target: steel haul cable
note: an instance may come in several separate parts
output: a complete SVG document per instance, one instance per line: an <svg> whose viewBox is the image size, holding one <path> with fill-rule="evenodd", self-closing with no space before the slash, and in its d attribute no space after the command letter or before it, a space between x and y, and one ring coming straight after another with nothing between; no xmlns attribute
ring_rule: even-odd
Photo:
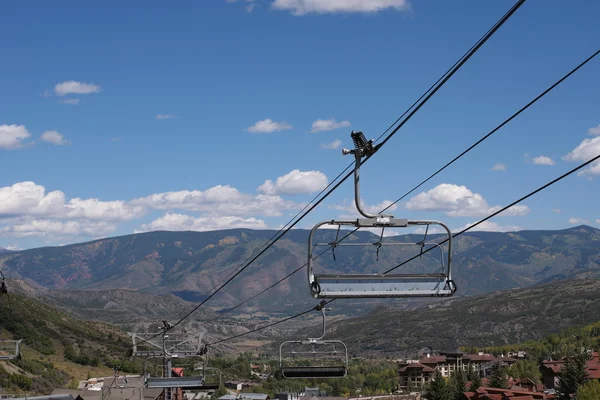
<svg viewBox="0 0 600 400"><path fill-rule="evenodd" d="M480 48L484 43L488 41L499 28L524 4L526 0L518 0L508 12L460 59L450 68L449 72L445 73L420 99L403 114L404 118L384 139L377 147L379 149L407 123L429 100ZM181 318L174 324L170 326L167 330L171 330L180 324L212 298L230 282L234 279L247 268L267 250L279 240L301 220L316 207L354 173L354 169L342 177L344 178L327 191L323 197L321 198L300 216L301 217L291 224L270 243L253 257L251 258L249 262L230 277L218 288L199 304ZM139 343L142 344L157 337L161 334L159 333ZM361 166L376 153L374 153L360 161ZM127 356L127 353L122 360L120 370ZM391 128L390 126L378 139L382 137ZM353 165L351 164L344 171Z"/></svg>
<svg viewBox="0 0 600 400"><path fill-rule="evenodd" d="M428 93L384 139L377 146L378 150L384 145L398 132L401 127L405 125L454 74L479 50L484 43L488 41L497 30L524 4L525 0L519 0L513 6L495 25L495 26L486 33L483 38L476 43L459 62L454 65L450 72L445 75ZM211 294L172 326L172 328L176 327L184 320L201 307L213 297L229 283L248 267L269 248L279 240L301 220L316 207L354 173L354 169L348 173L321 198L302 214L302 216L293 223L273 240L267 247L263 249L257 254L243 267L221 285L216 291ZM360 165L362 165L370 159L376 152L361 160Z"/></svg>
<svg viewBox="0 0 600 400"><path fill-rule="evenodd" d="M461 153L420 183L407 192L382 210L379 214L382 214L395 204L396 204L458 160L502 128L519 115L533 105L567 79L590 61L600 54L600 50L598 50L577 66L517 111ZM266 292L287 279L307 266L307 262L301 266L270 286L233 307L227 310L207 323L211 323L219 319L223 315L232 311L238 308ZM340 239L337 243L341 242L359 229L352 230L346 235ZM313 258L315 259L321 257L324 253L330 250L331 246Z"/></svg>
<svg viewBox="0 0 600 400"><path fill-rule="evenodd" d="M493 213L464 229L452 235L453 238L461 235L506 210L551 186L594 162L600 160L600 153L598 155L574 168L531 192L497 211ZM220 343L263 330L276 325L299 317L312 311L316 308L313 307L305 311L272 323L245 333L240 334L213 342L211 345ZM388 273L397 268L419 257L420 253L409 259L384 273ZM332 299L324 303L324 305L330 304L337 299ZM434 248L431 248L422 252L424 254ZM439 243L441 244L445 243L449 239L447 239Z"/></svg>

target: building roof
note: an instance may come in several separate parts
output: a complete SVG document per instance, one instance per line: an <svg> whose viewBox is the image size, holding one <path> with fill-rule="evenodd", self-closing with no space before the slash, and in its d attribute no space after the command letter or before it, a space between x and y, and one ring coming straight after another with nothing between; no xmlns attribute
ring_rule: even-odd
<svg viewBox="0 0 600 400"><path fill-rule="evenodd" d="M399 369L399 372L405 372L412 369L421 369L423 373L424 372L435 372L435 369L428 366L420 363L412 363L404 366Z"/></svg>

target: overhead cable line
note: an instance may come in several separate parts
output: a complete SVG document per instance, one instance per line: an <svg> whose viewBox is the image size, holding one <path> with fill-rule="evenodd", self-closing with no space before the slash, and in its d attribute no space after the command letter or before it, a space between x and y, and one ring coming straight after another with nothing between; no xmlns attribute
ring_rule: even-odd
<svg viewBox="0 0 600 400"><path fill-rule="evenodd" d="M234 339L240 337L248 335L256 332L261 331L274 326L290 320L295 319L307 314L316 309L322 305L318 305L307 310L294 315L272 323L263 326L244 333L223 339L207 344L207 346L211 346L217 344ZM327 304L331 302L331 301L324 303Z"/></svg>
<svg viewBox="0 0 600 400"><path fill-rule="evenodd" d="M470 230L486 221L534 195L575 172L600 159L600 154L567 172L555 179L542 186L508 205L484 218L470 226L452 235L453 239L454 238ZM421 256L418 254L383 273L386 274L398 268L415 259ZM441 245L448 241L448 238L438 244ZM425 254L433 248L430 248L422 252Z"/></svg>
<svg viewBox="0 0 600 400"><path fill-rule="evenodd" d="M374 152L361 160L360 165L364 164L367 161L386 143L397 133L400 128L406 124L427 102L482 46L517 10L526 0L519 0L484 36L476 45L472 47L462 59L452 67L450 71L428 91L428 93L406 116L376 147ZM354 169L349 172L322 197L307 210L294 222L282 232L266 247L259 252L243 267L227 280L215 291L198 304L193 310L189 312L170 328L173 328L177 326L217 294L221 290L247 268L267 250L279 240L301 220L307 215L354 173Z"/></svg>
<svg viewBox="0 0 600 400"><path fill-rule="evenodd" d="M538 193L587 166L596 161L600 160L600 153L598 155L574 168L522 197L499 210L482 219L466 228L452 235L453 238L463 234L504 211ZM269 328L278 324L297 318L310 312L317 308L313 307L305 311L272 323L241 334L219 340L209 344L210 345L221 343ZM421 257L419 253L412 258L385 272L386 274L399 267L415 259ZM331 299L322 305L326 305L331 303L337 299ZM424 254L435 248L433 247L423 251ZM439 243L440 245L446 242L449 239L447 239Z"/></svg>
<svg viewBox="0 0 600 400"><path fill-rule="evenodd" d="M495 128L446 164L420 183L407 192L385 208L382 213L405 198L445 169L495 133L547 94L569 77L594 58L600 53L600 50L597 51L544 91Z"/></svg>
<svg viewBox="0 0 600 400"><path fill-rule="evenodd" d="M227 275L227 277L220 281L211 288L207 293L208 294L212 293L221 284L240 268L257 252L264 248L266 246L280 233L290 224L323 193L354 164L350 164L341 172L323 189L309 202L299 211L282 227L277 231L266 241L259 247L254 249L248 257L243 261L232 271ZM190 308L195 306L191 306L186 309L185 313L187 313Z"/></svg>
<svg viewBox="0 0 600 400"><path fill-rule="evenodd" d="M473 46L439 79L407 110L383 133L379 136L378 140L391 129L391 127L404 117L404 119L381 143L377 145L376 150L380 148L430 99L475 53L520 7L524 4L525 0L518 0L508 12ZM316 207L354 173L354 169L348 173L336 184L326 192L324 196L320 199L301 215L300 218L291 224L284 230L270 243L260 251L244 266L231 276L219 287L211 294L166 330L175 328L212 298L230 282L247 268L267 250L279 240L301 220ZM364 164L376 151L361 161L360 165ZM159 333L141 342L141 344L160 335ZM127 356L126 352L118 370L120 370ZM349 169L353 164L350 164L340 175Z"/></svg>
<svg viewBox="0 0 600 400"><path fill-rule="evenodd" d="M545 90L524 106L513 114L507 119L461 153L416 186L389 205L382 210L379 214L383 213L430 180L491 136L554 89L600 53L600 49L593 54ZM307 262L301 266L260 292L254 295L233 307L228 309L215 318L207 322L211 323L219 319L225 314L230 312L240 307L271 289L289 278L307 266ZM352 234L356 232L359 228L355 228L346 235L336 242L339 243L343 241ZM331 245L322 252L317 255L314 259L319 258L333 247Z"/></svg>

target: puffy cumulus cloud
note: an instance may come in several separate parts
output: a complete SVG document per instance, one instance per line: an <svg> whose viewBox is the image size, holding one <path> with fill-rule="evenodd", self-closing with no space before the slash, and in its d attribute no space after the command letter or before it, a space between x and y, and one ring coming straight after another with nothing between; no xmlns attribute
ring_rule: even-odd
<svg viewBox="0 0 600 400"><path fill-rule="evenodd" d="M521 226L515 225L501 225L495 222L485 221L470 230L472 232L478 231L497 232L513 232L522 230ZM451 230L454 232L458 232L463 230L473 225L476 222L472 222L474 223L467 224L457 229Z"/></svg>
<svg viewBox="0 0 600 400"><path fill-rule="evenodd" d="M177 118L173 115L169 114L157 114L156 117L157 120L170 119L172 119Z"/></svg>
<svg viewBox="0 0 600 400"><path fill-rule="evenodd" d="M313 133L325 131L329 131L337 129L344 127L350 127L351 123L346 120L338 122L334 119L326 120L319 119L313 122L311 132Z"/></svg>
<svg viewBox="0 0 600 400"><path fill-rule="evenodd" d="M56 131L52 130L48 131L45 131L41 136L41 140L56 145L65 145L69 144L69 141L65 139L63 135L60 133Z"/></svg>
<svg viewBox="0 0 600 400"><path fill-rule="evenodd" d="M537 165L549 165L551 166L555 164L554 160L547 156L539 155L541 156L536 157L533 159L533 163Z"/></svg>
<svg viewBox="0 0 600 400"><path fill-rule="evenodd" d="M507 168L508 167L504 164L500 163L496 163L492 168L493 171L505 171Z"/></svg>
<svg viewBox="0 0 600 400"><path fill-rule="evenodd" d="M0 187L0 217L8 217L28 215L38 216L59 215L64 212L65 196L63 192L59 191L53 191L46 193L45 188L30 181L26 181L13 184L12 186Z"/></svg>
<svg viewBox="0 0 600 400"><path fill-rule="evenodd" d="M573 217L568 219L568 222L573 225L588 224L589 224L589 220L582 218L577 217Z"/></svg>
<svg viewBox="0 0 600 400"><path fill-rule="evenodd" d="M291 125L285 122L276 122L268 118L269 119L262 120L257 122L246 130L252 133L269 133L286 130L289 130L293 128Z"/></svg>
<svg viewBox="0 0 600 400"><path fill-rule="evenodd" d="M29 217L27 218L21 218L14 221L5 221L10 224L4 223L0 228L0 235L20 238L31 237L44 237L48 236L57 237L97 237L109 235L116 230L116 225L105 221L61 221L46 219L36 219Z"/></svg>
<svg viewBox="0 0 600 400"><path fill-rule="evenodd" d="M599 224L600 224L600 219L596 219L596 223Z"/></svg>
<svg viewBox="0 0 600 400"><path fill-rule="evenodd" d="M329 143L324 143L320 145L320 148L323 149L329 149L334 150L340 148L341 144L342 143L340 139L335 139L335 140Z"/></svg>
<svg viewBox="0 0 600 400"><path fill-rule="evenodd" d="M565 161L572 162L585 162L599 155L600 155L600 136L584 139L578 146L566 155L561 158ZM578 172L578 176L585 175L600 175L600 161L597 160Z"/></svg>
<svg viewBox="0 0 600 400"><path fill-rule="evenodd" d="M385 9L406 10L410 7L408 0L275 0L272 4L272 8L280 10L285 10L290 11L295 15L299 16L311 13L319 14L332 13L374 13Z"/></svg>
<svg viewBox="0 0 600 400"><path fill-rule="evenodd" d="M96 199L87 199L73 198L67 202L65 194L57 190L46 193L45 187L30 181L16 183L10 186L0 188L0 218L30 216L51 218L87 219L110 221L130 220L143 215L144 211L142 207L131 205L123 201L103 201Z"/></svg>
<svg viewBox="0 0 600 400"><path fill-rule="evenodd" d="M177 191L158 193L132 200L129 204L157 209L172 210L177 209L191 211L208 212L213 214L241 216L246 215L281 216L283 210L288 210L302 208L300 204L285 200L278 196L260 194L255 196L241 193L236 189L228 185L219 185L203 191L196 190L192 191Z"/></svg>
<svg viewBox="0 0 600 400"><path fill-rule="evenodd" d="M177 231L205 231L240 228L257 229L267 229L267 225L264 220L253 218L244 218L235 216L213 217L195 217L183 214L168 213L163 216L147 224L143 224L141 228L138 232L154 231L158 230Z"/></svg>
<svg viewBox="0 0 600 400"><path fill-rule="evenodd" d="M284 194L290 195L309 194L323 190L328 185L328 178L322 172L313 170L311 171L301 171L297 169L277 178L275 182L271 180L267 180L256 189L261 193L272 196Z"/></svg>
<svg viewBox="0 0 600 400"><path fill-rule="evenodd" d="M19 148L23 146L26 139L32 136L31 135L24 125L8 125L0 125L0 149L15 149Z"/></svg>
<svg viewBox="0 0 600 400"><path fill-rule="evenodd" d="M561 214L562 212L563 211L559 208L554 208L553 207L552 212L556 214Z"/></svg>
<svg viewBox="0 0 600 400"><path fill-rule="evenodd" d="M588 134L591 135L600 135L600 123L598 126L594 127L588 129Z"/></svg>
<svg viewBox="0 0 600 400"><path fill-rule="evenodd" d="M490 207L485 199L479 193L474 193L465 186L461 186L453 184L441 184L426 192L422 192L412 198L407 202L406 207L411 210L420 211L444 211L448 216L455 217L476 217L485 216L496 212L502 208L501 206ZM525 215L529 212L529 208L524 205L515 205L502 213L501 215L508 216L520 216Z"/></svg>
<svg viewBox="0 0 600 400"><path fill-rule="evenodd" d="M143 206L130 204L122 200L110 201L104 201L94 198L87 199L73 198L65 206L65 217L75 219L79 218L86 219L117 221L131 220L142 216L146 213Z"/></svg>
<svg viewBox="0 0 600 400"><path fill-rule="evenodd" d="M56 84L54 89L55 93L59 96L64 96L68 94L87 94L96 93L100 91L100 86L94 84L82 82L75 81L71 80L72 81L67 81Z"/></svg>

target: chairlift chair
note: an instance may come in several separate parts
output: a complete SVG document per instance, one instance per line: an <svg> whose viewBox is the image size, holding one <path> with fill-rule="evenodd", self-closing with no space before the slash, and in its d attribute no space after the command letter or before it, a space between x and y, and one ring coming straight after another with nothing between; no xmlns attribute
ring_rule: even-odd
<svg viewBox="0 0 600 400"><path fill-rule="evenodd" d="M205 344L198 353L201 357L203 362L201 368L194 368L194 370L202 369L203 384L200 390L217 390L221 387L222 381L222 373L218 368L212 367L207 366L208 350Z"/></svg>
<svg viewBox="0 0 600 400"><path fill-rule="evenodd" d="M378 146L373 146L373 140L367 141L362 132L354 132L350 133L355 146L354 150L342 149L342 155L353 154L355 157L354 180L355 204L358 212L364 217L351 220L333 220L320 222L314 226L309 235L307 272L310 291L313 298L396 298L419 297L450 297L456 292L456 286L451 278L452 262L452 234L448 227L442 222L433 220L418 220L400 219L388 214L370 214L362 208L360 198L359 172L362 158L371 156L378 150ZM411 244L420 246L422 250L425 245L435 246L439 248L442 253L441 269L439 273L381 274L337 274L333 275L315 274L313 268L313 251L316 246L332 246L332 251L339 246L377 246L377 253L382 246L402 246L408 243L391 242L383 243L383 230L393 228L406 228L425 225L426 229L425 239L420 242ZM339 231L342 226L358 228L382 228L382 233L379 241L374 243L342 243L338 241ZM426 237L430 225L437 225L443 228L448 238L447 260L444 264L443 249L436 243L425 243ZM338 234L333 242L325 243L314 243L314 236L318 229L324 225L333 225L338 227Z"/></svg>
<svg viewBox="0 0 600 400"><path fill-rule="evenodd" d="M342 341L336 340L327 340L323 339L326 331L324 301L314 309L321 311L323 320L323 334L317 338L308 338L307 340L285 341L280 345L280 370L284 378L342 378L347 375L348 361L348 354L346 345ZM290 353L294 361L297 356L312 357L312 361L318 363L317 359L321 360L320 365L284 365L284 353L283 349L287 346L291 346ZM327 357L333 358L334 363L326 364L323 361L327 360ZM300 351L294 349L294 345L302 347ZM311 350L305 350L307 345Z"/></svg>

